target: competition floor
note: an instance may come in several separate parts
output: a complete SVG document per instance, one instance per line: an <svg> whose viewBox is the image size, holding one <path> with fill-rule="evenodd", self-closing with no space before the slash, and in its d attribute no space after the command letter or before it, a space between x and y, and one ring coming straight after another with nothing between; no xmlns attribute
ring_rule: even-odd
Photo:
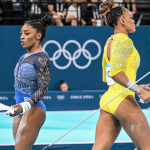
<svg viewBox="0 0 150 150"><path fill-rule="evenodd" d="M92 111L60 111L58 112L47 112L46 122L45 123L42 128L36 141L35 146L33 146L33 150L35 149L39 150L41 149L48 144L52 143L54 141L80 122L94 112ZM92 146L94 141L96 124L99 116L99 112L96 113L96 114L79 126L64 137L53 146L47 149L52 149L77 150L90 150ZM4 113L0 113L0 150L14 149L14 142L12 134L12 118L8 116ZM120 149L123 150L127 149L129 150L133 150L135 146L133 144L131 140L128 136L123 129L122 129L120 134L115 143L111 149L112 150L116 150ZM147 118L150 125L150 111L148 110L143 110L143 111Z"/></svg>

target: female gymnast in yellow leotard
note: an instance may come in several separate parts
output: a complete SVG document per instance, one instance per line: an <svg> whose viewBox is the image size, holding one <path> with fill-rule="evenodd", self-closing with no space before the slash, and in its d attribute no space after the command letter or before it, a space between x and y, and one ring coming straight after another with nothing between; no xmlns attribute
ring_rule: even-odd
<svg viewBox="0 0 150 150"><path fill-rule="evenodd" d="M101 14L105 17L107 25L114 29L114 34L108 39L104 48L103 59L102 63L103 69L103 81L108 83L109 87L108 91L103 95L100 101L100 107L104 106L108 102L123 91L130 86L132 87L130 88L111 102L101 109L99 119L97 123L95 142L93 146L92 150L109 150L116 139L122 127L123 127L134 143L138 150L150 150L150 131L148 123L146 118L136 101L134 97L136 92L140 99L141 99L145 102L149 101L150 97L150 92L149 94L150 88L146 85L139 85L135 84L131 86L135 81L136 79L136 72L139 66L140 62L140 57L138 52L134 46L133 41L128 37L128 33L132 33L135 32L135 23L129 10L119 6L114 5L114 0L107 0L102 4L100 5L99 10Z"/></svg>

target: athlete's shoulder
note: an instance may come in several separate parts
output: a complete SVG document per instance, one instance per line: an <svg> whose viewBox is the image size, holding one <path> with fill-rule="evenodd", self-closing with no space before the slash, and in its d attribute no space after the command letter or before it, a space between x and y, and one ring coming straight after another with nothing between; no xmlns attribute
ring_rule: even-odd
<svg viewBox="0 0 150 150"><path fill-rule="evenodd" d="M127 43L133 45L133 42L131 38L128 37L130 36L123 34L122 34L118 37L118 41L123 41L121 42Z"/></svg>
<svg viewBox="0 0 150 150"><path fill-rule="evenodd" d="M47 52L42 52L38 53L38 58L44 58L48 60L50 60L50 58Z"/></svg>
<svg viewBox="0 0 150 150"><path fill-rule="evenodd" d="M20 56L19 61L23 59L26 54L24 54Z"/></svg>
<svg viewBox="0 0 150 150"><path fill-rule="evenodd" d="M133 51L133 45L134 47L133 42L128 36L120 36L118 39L117 43L116 44L117 47L122 49L123 50L127 50L131 52Z"/></svg>
<svg viewBox="0 0 150 150"><path fill-rule="evenodd" d="M114 45L118 48L116 49L123 49L121 50L126 49L130 49L131 53L133 49L133 42L128 36L128 35L121 33L120 34L114 35L113 38Z"/></svg>
<svg viewBox="0 0 150 150"><path fill-rule="evenodd" d="M37 56L33 64L35 67L39 67L40 66L44 67L45 66L49 66L50 67L51 66L50 59L50 58L47 52L41 52L36 55Z"/></svg>
<svg viewBox="0 0 150 150"><path fill-rule="evenodd" d="M48 53L45 51L46 52L41 52L40 55L42 56L49 57Z"/></svg>

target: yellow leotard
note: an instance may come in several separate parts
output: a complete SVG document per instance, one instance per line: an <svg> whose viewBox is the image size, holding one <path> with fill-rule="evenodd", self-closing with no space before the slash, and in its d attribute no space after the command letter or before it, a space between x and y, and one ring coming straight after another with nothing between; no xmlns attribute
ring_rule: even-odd
<svg viewBox="0 0 150 150"><path fill-rule="evenodd" d="M136 78L136 72L139 66L140 62L140 58L139 54L134 46L132 41L128 36L128 35L122 33L118 33L113 35L108 39L104 48L103 58L102 62L103 72L103 81L106 82L106 64L110 63L110 78L121 71L123 71L126 75L131 81L135 82ZM119 84L115 82L114 83L114 84L109 86L109 88L100 99L100 106L101 108L105 104L126 89L125 88ZM120 104L128 95L132 95L135 96L135 93L129 90L128 90L122 94L118 97L103 108L103 110L112 114L114 114L116 110ZM109 41L112 36L113 39L111 45L110 61L108 60L107 55L107 49Z"/></svg>

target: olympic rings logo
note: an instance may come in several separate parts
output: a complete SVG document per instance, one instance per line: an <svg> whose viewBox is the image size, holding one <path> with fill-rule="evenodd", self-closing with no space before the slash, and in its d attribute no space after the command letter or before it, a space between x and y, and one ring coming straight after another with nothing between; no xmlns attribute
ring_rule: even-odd
<svg viewBox="0 0 150 150"><path fill-rule="evenodd" d="M95 40L92 39L88 40L84 43L82 47L81 47L80 43L75 40L70 40L66 42L65 43L62 48L61 46L58 42L54 40L50 40L46 42L43 46L44 51L48 45L51 44L56 44L58 48L59 49L55 51L51 59L50 57L50 60L53 61L54 66L59 69L63 70L68 68L71 64L73 61L74 66L79 69L85 69L89 67L93 59L94 60L95 60L100 56L101 52L101 48L100 43ZM98 51L98 52L95 57L94 55L93 57L92 57L90 52L86 49L86 47L89 43L93 43L97 45ZM73 54L73 56L71 56L71 54L67 49L66 51L66 46L71 43L72 43L76 44L78 48ZM59 66L56 62L56 60L60 58L61 54L63 54L63 55L68 61L68 63L64 66ZM88 61L86 65L82 66L78 65L76 61L81 55L82 53L83 55L87 60L88 58Z"/></svg>

